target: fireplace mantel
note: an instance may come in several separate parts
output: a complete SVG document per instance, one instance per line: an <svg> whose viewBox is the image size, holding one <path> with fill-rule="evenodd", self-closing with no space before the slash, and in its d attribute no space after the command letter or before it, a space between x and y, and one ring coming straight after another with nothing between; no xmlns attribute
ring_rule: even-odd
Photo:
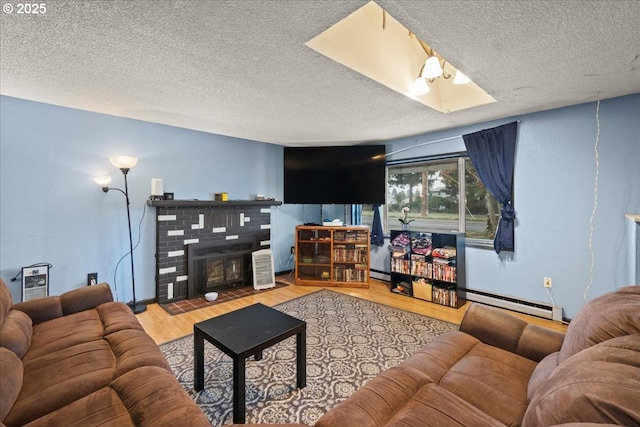
<svg viewBox="0 0 640 427"><path fill-rule="evenodd" d="M210 207L214 208L219 207L253 207L278 206L282 204L282 201L268 200L234 200L222 201L208 200L187 199L183 200L148 200L147 202L148 206L155 207Z"/></svg>

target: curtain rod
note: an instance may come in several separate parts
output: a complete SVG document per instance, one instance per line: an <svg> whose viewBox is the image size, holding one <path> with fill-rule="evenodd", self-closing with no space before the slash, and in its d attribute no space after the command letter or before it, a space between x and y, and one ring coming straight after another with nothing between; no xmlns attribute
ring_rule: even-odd
<svg viewBox="0 0 640 427"><path fill-rule="evenodd" d="M455 136L427 142L407 147L385 154L385 158L395 154L412 149L419 147L438 143L460 138L463 136L461 135L457 135L459 136Z"/></svg>
<svg viewBox="0 0 640 427"><path fill-rule="evenodd" d="M390 153L385 153L385 158L401 152L420 147L433 144L444 142L463 137L463 135L457 135L450 137L441 139L422 143L415 145L414 145L397 150ZM517 120L516 123L521 123L521 120ZM500 125L499 125L495 127L502 126Z"/></svg>

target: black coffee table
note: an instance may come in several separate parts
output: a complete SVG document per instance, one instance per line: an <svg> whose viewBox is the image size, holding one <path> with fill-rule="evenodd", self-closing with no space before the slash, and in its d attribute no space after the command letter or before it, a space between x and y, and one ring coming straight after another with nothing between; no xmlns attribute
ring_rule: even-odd
<svg viewBox="0 0 640 427"><path fill-rule="evenodd" d="M204 390L204 340L208 341L233 359L233 422L238 424L245 423L245 368L246 358L253 355L257 361L261 359L263 350L291 336L296 335L297 361L297 386L303 389L306 385L306 322L300 320L262 304L256 304L198 323L194 324L194 351L195 355L194 366L195 375L194 386L196 391Z"/></svg>

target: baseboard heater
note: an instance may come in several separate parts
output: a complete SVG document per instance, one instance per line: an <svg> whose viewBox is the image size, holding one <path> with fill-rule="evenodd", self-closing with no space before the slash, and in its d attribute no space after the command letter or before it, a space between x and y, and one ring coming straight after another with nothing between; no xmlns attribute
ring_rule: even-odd
<svg viewBox="0 0 640 427"><path fill-rule="evenodd" d="M370 269L370 277L376 279L385 281L390 282L391 278L390 277L390 273L387 272L374 269Z"/></svg>
<svg viewBox="0 0 640 427"><path fill-rule="evenodd" d="M471 289L464 289L461 293L460 297L469 301L477 302L513 311L531 315L547 319L553 320L553 308L552 304L527 300ZM372 269L370 271L370 277L390 282L390 275L388 272Z"/></svg>
<svg viewBox="0 0 640 427"><path fill-rule="evenodd" d="M553 306L550 304L515 298L507 296L469 289L465 289L460 296L469 301L477 302L522 313L549 319L553 319Z"/></svg>

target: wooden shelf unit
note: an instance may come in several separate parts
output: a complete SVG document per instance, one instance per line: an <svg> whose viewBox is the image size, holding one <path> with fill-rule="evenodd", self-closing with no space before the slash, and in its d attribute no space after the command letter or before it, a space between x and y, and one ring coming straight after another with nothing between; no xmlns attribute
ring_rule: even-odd
<svg viewBox="0 0 640 427"><path fill-rule="evenodd" d="M303 226L296 226L295 241L295 269L296 285L326 286L342 287L369 288L370 282L370 236L368 227L346 226Z"/></svg>

